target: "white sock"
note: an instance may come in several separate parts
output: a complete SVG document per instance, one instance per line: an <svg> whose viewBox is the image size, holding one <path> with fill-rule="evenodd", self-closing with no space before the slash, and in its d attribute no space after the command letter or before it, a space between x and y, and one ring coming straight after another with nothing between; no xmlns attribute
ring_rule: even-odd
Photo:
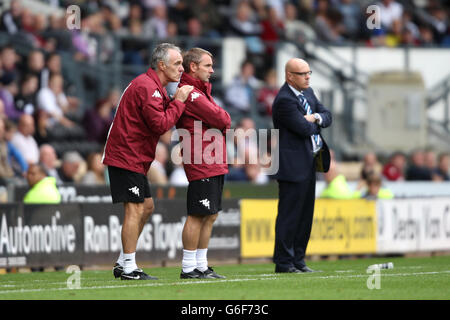
<svg viewBox="0 0 450 320"><path fill-rule="evenodd" d="M135 252L131 253L128 254L124 253L123 252L124 266L123 264L124 269L124 273L130 273L136 269L138 269L138 268L135 261Z"/></svg>
<svg viewBox="0 0 450 320"><path fill-rule="evenodd" d="M182 269L184 273L188 273L194 270L197 266L196 258L196 254L197 250L183 250Z"/></svg>
<svg viewBox="0 0 450 320"><path fill-rule="evenodd" d="M117 263L121 266L125 265L124 264L123 249L121 249L119 257L116 262Z"/></svg>
<svg viewBox="0 0 450 320"><path fill-rule="evenodd" d="M205 248L207 249L197 249L196 257L197 263L197 269L198 269L203 272L207 270L208 269L207 254L207 250L209 249Z"/></svg>

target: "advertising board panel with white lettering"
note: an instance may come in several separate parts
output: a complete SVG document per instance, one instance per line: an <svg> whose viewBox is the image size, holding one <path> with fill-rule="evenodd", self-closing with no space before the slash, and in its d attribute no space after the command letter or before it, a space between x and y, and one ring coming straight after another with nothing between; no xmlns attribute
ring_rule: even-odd
<svg viewBox="0 0 450 320"><path fill-rule="evenodd" d="M378 223L377 240L377 253L397 253L450 250L450 198L444 198L405 199L383 200L377 200L377 219Z"/></svg>
<svg viewBox="0 0 450 320"><path fill-rule="evenodd" d="M72 264L81 265L104 264L113 264L117 258L121 248L121 228L123 220L123 204L92 203L49 205L26 205L17 203L0 205L0 268L25 266L30 267L63 266ZM148 262L155 263L172 260L181 262L182 254L182 232L186 215L186 201L181 199L155 199L155 211L144 227L138 242L136 259L143 263ZM238 200L227 199L222 201L223 209L214 225L209 245L208 257L212 259L238 259L240 252L240 213Z"/></svg>

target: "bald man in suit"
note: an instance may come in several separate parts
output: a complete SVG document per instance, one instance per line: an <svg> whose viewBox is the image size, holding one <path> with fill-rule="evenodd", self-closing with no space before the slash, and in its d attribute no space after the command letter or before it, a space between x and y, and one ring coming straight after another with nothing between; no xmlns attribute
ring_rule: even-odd
<svg viewBox="0 0 450 320"><path fill-rule="evenodd" d="M273 260L275 264L275 273L293 273L314 272L305 263L305 254L312 226L315 198L316 171L327 172L330 164L330 153L327 145L321 134L321 129L330 126L332 121L331 113L320 102L309 85L312 72L307 62L301 59L293 58L288 61L285 66L285 81L273 103L273 118L274 128L279 129L279 169L276 175L279 187L279 199L275 235L275 246Z"/></svg>

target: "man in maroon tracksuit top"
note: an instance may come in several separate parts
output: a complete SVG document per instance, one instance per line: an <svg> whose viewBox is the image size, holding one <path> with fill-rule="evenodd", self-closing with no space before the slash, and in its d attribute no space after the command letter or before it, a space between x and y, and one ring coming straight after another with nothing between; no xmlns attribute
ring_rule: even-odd
<svg viewBox="0 0 450 320"><path fill-rule="evenodd" d="M138 76L130 83L122 94L114 119L109 131L103 157L103 163L108 166L111 194L114 203L123 202L125 211L121 235L122 241L122 251L113 269L114 277L119 277L123 280L148 280L157 279L144 273L136 264L135 255L138 238L147 220L153 212L154 203L150 193L150 188L146 174L154 158L157 143L161 135L173 127L185 109L185 101L193 88L192 86L183 86L177 89L173 101L170 100L164 87L170 82L178 82L183 71L181 50L173 44L164 43L157 46L152 54L151 65L147 72Z"/></svg>
<svg viewBox="0 0 450 320"><path fill-rule="evenodd" d="M228 173L225 134L226 129L230 128L231 121L229 114L215 103L211 95L211 84L208 80L214 71L211 53L200 48L193 48L183 54L183 66L185 70L181 78L180 85L193 85L194 89L187 98L185 111L177 123L177 129L184 129L189 132L188 141L183 141L182 149L183 153L183 164L189 183L187 195L187 211L188 215L182 233L183 250L182 271L180 275L181 279L200 278L226 278L214 272L208 265L207 258L207 249L213 225L221 209L221 201L224 179L224 174ZM186 149L190 149L190 156L186 156ZM180 136L184 138L180 131Z"/></svg>

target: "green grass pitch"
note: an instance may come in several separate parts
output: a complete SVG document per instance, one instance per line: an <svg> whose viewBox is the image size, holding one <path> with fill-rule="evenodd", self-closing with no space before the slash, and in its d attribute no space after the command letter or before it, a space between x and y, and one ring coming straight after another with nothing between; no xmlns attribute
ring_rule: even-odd
<svg viewBox="0 0 450 320"><path fill-rule="evenodd" d="M446 300L450 299L450 256L436 256L424 258L381 257L351 260L317 261L308 263L309 267L322 271L317 273L293 274L274 274L274 264L252 264L218 265L214 267L217 272L226 276L226 279L188 280L179 280L180 267L159 267L143 269L148 273L158 277L158 281L123 281L113 278L111 270L87 270L80 273L80 289L68 289L67 282L71 275L64 271L56 272L12 273L0 275L0 300L79 300L135 300L140 299L163 300L301 300L340 299L357 300L361 299L374 300L380 299L395 300L427 300L431 299ZM370 264L392 262L395 268L381 271L378 278L373 277L372 282L368 280L372 273L367 273L367 268ZM378 279L378 288L369 289L367 283L377 284L376 279Z"/></svg>

